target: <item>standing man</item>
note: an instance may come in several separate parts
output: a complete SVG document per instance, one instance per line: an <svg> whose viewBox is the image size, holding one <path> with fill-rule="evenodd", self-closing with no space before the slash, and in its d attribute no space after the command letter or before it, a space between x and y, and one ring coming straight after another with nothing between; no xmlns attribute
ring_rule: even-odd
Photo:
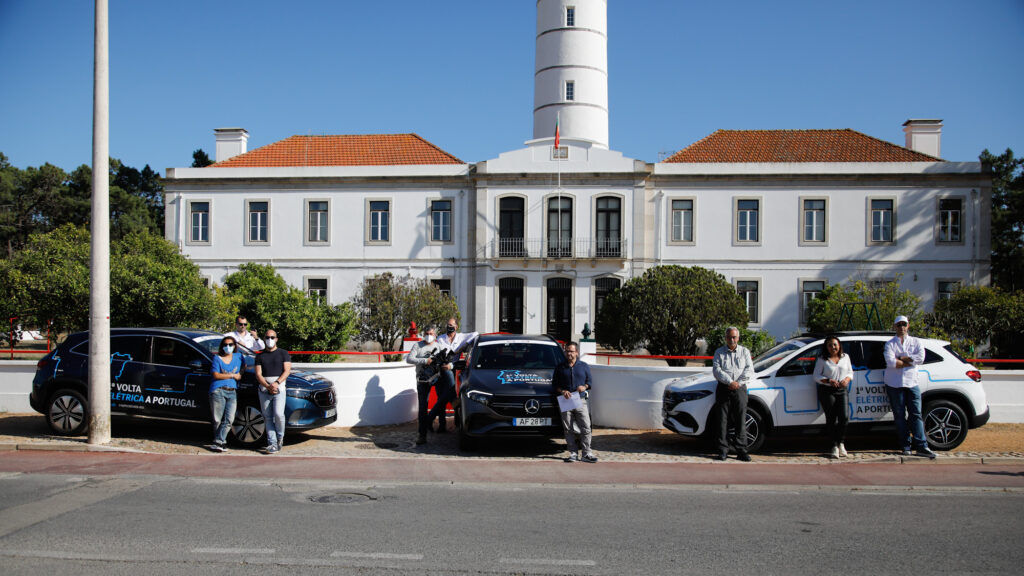
<svg viewBox="0 0 1024 576"><path fill-rule="evenodd" d="M566 346L565 351L567 360L556 367L552 382L557 394L568 400L576 393L579 398L579 404L570 410L561 412L561 420L569 453L564 462L573 463L579 460L576 435L573 430L574 421L579 429L579 442L582 446L582 462L593 463L599 460L591 450L592 430L587 400L592 384L591 372L587 363L578 360L579 350L577 342L569 342Z"/></svg>
<svg viewBox="0 0 1024 576"><path fill-rule="evenodd" d="M266 346L262 353L256 356L256 366L255 371L258 384L258 393L261 409L265 422L267 441L266 453L271 454L281 451L285 431L286 380L292 368L289 352L277 346L278 338L276 330L266 330Z"/></svg>
<svg viewBox="0 0 1024 576"><path fill-rule="evenodd" d="M452 362L458 359L463 351L474 344L479 336L478 332L464 333L458 333L458 321L453 317L446 322L446 333L440 336L437 341L440 348L448 350L450 361L440 367L439 376L436 385L438 390L436 404L428 414L427 423L432 422L435 417L440 417L439 432L446 431L446 407L448 403L453 401L456 397L455 378Z"/></svg>
<svg viewBox="0 0 1024 576"><path fill-rule="evenodd" d="M421 445L426 443L426 435L432 423L432 419L428 419L428 403L430 390L439 379L439 367L433 365L433 355L441 348L436 340L436 330L432 327L428 327L424 332L424 338L411 349L406 358L407 363L415 365L416 369L418 404L418 436L415 444ZM444 418L442 414L442 422L440 429L444 427Z"/></svg>
<svg viewBox="0 0 1024 576"><path fill-rule="evenodd" d="M264 341L259 338L257 332L253 330L248 330L248 323L245 316L240 315L236 317L235 331L224 334L224 336L229 336L233 338L240 344L253 351L259 351L265 348Z"/></svg>
<svg viewBox="0 0 1024 576"><path fill-rule="evenodd" d="M725 334L726 345L716 349L713 359L713 373L717 383L714 411L718 418L717 443L719 452L715 459L722 461L726 460L729 450L727 431L729 423L735 428L735 445L738 460L748 462L752 459L747 452L746 410L748 402L747 384L754 376L752 358L748 349L739 345L739 330L735 327L729 327Z"/></svg>
<svg viewBox="0 0 1024 576"><path fill-rule="evenodd" d="M912 443L917 447L917 455L935 460L936 454L929 449L925 436L924 425L921 415L922 409L921 393L918 384L918 366L925 360L925 349L918 339L909 335L909 324L907 316L899 315L894 322L894 328L896 335L885 344L883 354L886 365L884 380L896 426L898 442L904 456L910 456ZM909 416L909 431L907 421Z"/></svg>

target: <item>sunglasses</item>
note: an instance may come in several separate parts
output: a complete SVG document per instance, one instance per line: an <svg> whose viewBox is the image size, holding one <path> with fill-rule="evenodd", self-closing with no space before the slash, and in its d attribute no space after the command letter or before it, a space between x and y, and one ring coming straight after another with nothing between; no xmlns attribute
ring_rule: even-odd
<svg viewBox="0 0 1024 576"><path fill-rule="evenodd" d="M900 322L895 325L897 326L908 326L908 323L906 322Z"/></svg>
<svg viewBox="0 0 1024 576"><path fill-rule="evenodd" d="M246 327L248 326L248 323L236 323L237 326Z"/></svg>

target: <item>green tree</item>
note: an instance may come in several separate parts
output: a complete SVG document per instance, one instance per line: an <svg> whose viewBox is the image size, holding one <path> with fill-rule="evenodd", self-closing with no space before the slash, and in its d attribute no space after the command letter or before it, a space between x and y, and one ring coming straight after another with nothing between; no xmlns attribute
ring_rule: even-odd
<svg viewBox="0 0 1024 576"><path fill-rule="evenodd" d="M1024 353L1024 290L1006 292L997 287L965 287L956 291L950 298L939 301L927 319L928 323L949 335L950 340L961 354L973 356L978 347L987 341L991 343L991 357L996 358L1012 358Z"/></svg>
<svg viewBox="0 0 1024 576"><path fill-rule="evenodd" d="M987 149L982 152L980 159L983 164L990 169L993 181L992 194L992 250L991 257L992 283L1007 291L1024 290L1024 158L1015 158L1012 149L1007 149L1002 155L994 156Z"/></svg>
<svg viewBox="0 0 1024 576"><path fill-rule="evenodd" d="M292 350L320 350L333 351L340 350L357 333L357 320L355 312L350 304L331 305L309 295L302 290L288 285L272 266L253 263L240 265L239 270L226 278L227 297L233 310L245 316L253 328L261 332L272 328L279 332L284 346ZM330 355L313 355L309 360L315 362L329 362L337 359Z"/></svg>
<svg viewBox="0 0 1024 576"><path fill-rule="evenodd" d="M214 163L203 149L195 149L192 156L193 160L191 167L196 168L200 168L208 166Z"/></svg>
<svg viewBox="0 0 1024 576"><path fill-rule="evenodd" d="M722 275L704 268L670 265L651 268L641 276L630 280L609 295L595 321L595 334L599 343L622 351L643 347L655 355L693 355L696 351L697 339L709 337L723 326L745 327L748 322L748 315L743 301L734 288ZM669 364L683 364L680 360Z"/></svg>
<svg viewBox="0 0 1024 576"><path fill-rule="evenodd" d="M741 326L737 326L740 332L740 344L748 348L754 357L776 345L777 341L772 335L767 332L759 330L754 330ZM723 326L718 327L705 337L706 345L706 355L710 356L720 347L725 345L725 330L730 326ZM706 361L707 365L711 366L711 361Z"/></svg>
<svg viewBox="0 0 1024 576"><path fill-rule="evenodd" d="M460 318L458 307L453 298L442 293L435 285L424 279L414 279L410 277L397 277L389 272L376 276L365 278L352 301L359 316L359 335L362 340L377 342L384 351L395 350L397 341L406 333L410 322L416 322L418 327L439 326L451 317Z"/></svg>
<svg viewBox="0 0 1024 576"><path fill-rule="evenodd" d="M848 313L852 314L852 330L863 330L868 328L868 312L872 303L878 313L879 326L872 325L874 329L886 330L891 329L893 319L899 315L907 316L912 326L921 326L923 317L921 308L920 297L909 290L902 290L900 286L901 274L895 280L883 284L869 283L859 279L847 285L837 284L830 285L816 298L810 302L809 309L808 327L811 332L826 333L838 330L840 317L845 305ZM856 303L867 303L870 307L855 306ZM848 329L845 319L841 328ZM872 324L877 319L872 318Z"/></svg>

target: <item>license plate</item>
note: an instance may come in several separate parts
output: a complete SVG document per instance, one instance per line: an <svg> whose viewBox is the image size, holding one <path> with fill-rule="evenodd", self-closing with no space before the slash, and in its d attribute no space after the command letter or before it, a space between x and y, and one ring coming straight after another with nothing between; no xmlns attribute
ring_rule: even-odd
<svg viewBox="0 0 1024 576"><path fill-rule="evenodd" d="M513 426L551 426L551 418L546 418L528 417L526 418L513 418Z"/></svg>
<svg viewBox="0 0 1024 576"><path fill-rule="evenodd" d="M335 416L337 412L335 407L330 409L324 411L324 417L327 418Z"/></svg>

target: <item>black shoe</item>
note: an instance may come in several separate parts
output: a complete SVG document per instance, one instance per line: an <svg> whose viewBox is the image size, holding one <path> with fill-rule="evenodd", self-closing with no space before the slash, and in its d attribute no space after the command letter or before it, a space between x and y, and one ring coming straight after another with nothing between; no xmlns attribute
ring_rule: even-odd
<svg viewBox="0 0 1024 576"><path fill-rule="evenodd" d="M737 459L740 461L746 462L750 462L751 458L749 454L744 452L745 453L742 453L738 454Z"/></svg>
<svg viewBox="0 0 1024 576"><path fill-rule="evenodd" d="M448 432L447 427L445 424L440 424L436 432L438 434L444 434Z"/></svg>
<svg viewBox="0 0 1024 576"><path fill-rule="evenodd" d="M427 440L426 435L425 433L420 433L415 441L416 446L417 445L421 445L426 444Z"/></svg>
<svg viewBox="0 0 1024 576"><path fill-rule="evenodd" d="M727 452L721 452L712 459L719 461L723 461L727 460L728 454Z"/></svg>
<svg viewBox="0 0 1024 576"><path fill-rule="evenodd" d="M937 455L928 448L924 447L916 450L916 455L920 457L924 457L928 459L932 460L936 459Z"/></svg>

